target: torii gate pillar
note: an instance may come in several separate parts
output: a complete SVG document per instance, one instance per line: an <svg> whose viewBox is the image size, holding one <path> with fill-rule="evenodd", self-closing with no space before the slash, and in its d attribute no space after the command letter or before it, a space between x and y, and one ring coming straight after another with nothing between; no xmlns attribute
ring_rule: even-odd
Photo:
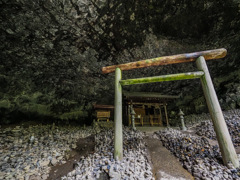
<svg viewBox="0 0 240 180"><path fill-rule="evenodd" d="M116 68L115 73L115 100L114 121L114 158L117 160L122 160L123 156L123 143L122 126L122 87L120 83L120 81L122 78L122 76L120 68Z"/></svg>
<svg viewBox="0 0 240 180"><path fill-rule="evenodd" d="M235 150L225 121L223 115L213 84L208 69L206 62L203 56L200 56L196 61L196 62L198 69L204 72L204 75L200 77L201 82L205 97L214 127L218 141L225 166L226 165L228 164L228 162L232 162L234 166L235 167L239 167L239 163L237 155Z"/></svg>

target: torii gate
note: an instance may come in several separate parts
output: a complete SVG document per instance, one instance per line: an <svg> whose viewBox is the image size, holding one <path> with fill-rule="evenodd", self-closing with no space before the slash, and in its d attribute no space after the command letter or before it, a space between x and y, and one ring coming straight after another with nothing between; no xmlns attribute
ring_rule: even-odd
<svg viewBox="0 0 240 180"><path fill-rule="evenodd" d="M110 73L115 71L115 103L114 126L114 158L121 160L123 156L123 148L122 125L122 86L128 85L150 83L156 82L169 81L200 78L205 97L208 107L213 123L220 149L223 159L224 164L227 165L230 161L235 167L239 167L239 162L225 121L223 115L208 69L207 65L205 60L217 59L225 57L228 51L224 48L218 49L198 52L168 56L160 57L122 64L105 67L101 68L103 73ZM192 72L176 74L158 76L133 79L122 80L122 76L121 71L147 67L188 62L192 62L196 60L196 64L199 71L195 72Z"/></svg>

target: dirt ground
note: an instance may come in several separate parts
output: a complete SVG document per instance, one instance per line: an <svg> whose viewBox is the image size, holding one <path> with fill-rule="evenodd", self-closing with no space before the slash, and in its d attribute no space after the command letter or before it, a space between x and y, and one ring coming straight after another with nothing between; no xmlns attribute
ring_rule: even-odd
<svg viewBox="0 0 240 180"><path fill-rule="evenodd" d="M94 135L91 135L91 136L84 138L79 139L77 143L77 147L75 150L71 151L69 155L70 157L65 164L59 165L52 167L47 180L60 180L62 176L66 175L70 172L75 169L76 163L80 161L81 156L85 156L91 153L94 153L94 147L95 143L94 139Z"/></svg>
<svg viewBox="0 0 240 180"><path fill-rule="evenodd" d="M151 134L157 131L163 130L167 128L166 127L152 126L154 127L142 126L137 126L136 129L140 131L145 132L147 134Z"/></svg>

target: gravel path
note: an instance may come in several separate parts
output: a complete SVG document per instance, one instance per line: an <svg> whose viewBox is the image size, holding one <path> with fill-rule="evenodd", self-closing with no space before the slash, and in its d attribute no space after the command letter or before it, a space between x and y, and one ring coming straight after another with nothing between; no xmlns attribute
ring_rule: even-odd
<svg viewBox="0 0 240 180"><path fill-rule="evenodd" d="M171 180L175 179L182 180L192 180L194 179L190 173L182 167L180 163L175 156L172 155L162 144L159 140L154 138L150 136L151 137L147 137L144 139L146 143L151 159L153 167L153 172L157 180L161 179L162 180L166 179Z"/></svg>
<svg viewBox="0 0 240 180"><path fill-rule="evenodd" d="M76 149L73 150L68 153L69 159L65 161L67 162L64 164L60 164L52 167L47 180L60 180L61 178L61 177L65 176L70 172L74 170L77 164L82 157L82 156L86 156L89 154L94 153L95 142L94 139L94 135L92 135L85 138L81 138L77 141L76 145L77 145Z"/></svg>

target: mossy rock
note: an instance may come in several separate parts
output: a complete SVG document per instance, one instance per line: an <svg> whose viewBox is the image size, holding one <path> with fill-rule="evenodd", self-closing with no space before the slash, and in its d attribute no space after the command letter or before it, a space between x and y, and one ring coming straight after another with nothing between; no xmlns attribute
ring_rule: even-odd
<svg viewBox="0 0 240 180"><path fill-rule="evenodd" d="M207 111L207 105L204 97L203 96L199 98L198 98L195 100L193 102L195 109L196 113L202 113Z"/></svg>
<svg viewBox="0 0 240 180"><path fill-rule="evenodd" d="M40 115L44 115L49 116L52 114L50 110L50 106L49 105L37 104L26 104L22 105L21 107L19 107L21 111L28 113L28 112L32 113L36 113Z"/></svg>
<svg viewBox="0 0 240 180"><path fill-rule="evenodd" d="M78 111L74 111L63 113L65 114L57 115L56 117L62 120L77 119L85 117L89 116L87 115L89 114L85 111L79 110Z"/></svg>
<svg viewBox="0 0 240 180"><path fill-rule="evenodd" d="M9 100L4 99L0 101L0 108L4 108L9 109L11 106L11 104Z"/></svg>

